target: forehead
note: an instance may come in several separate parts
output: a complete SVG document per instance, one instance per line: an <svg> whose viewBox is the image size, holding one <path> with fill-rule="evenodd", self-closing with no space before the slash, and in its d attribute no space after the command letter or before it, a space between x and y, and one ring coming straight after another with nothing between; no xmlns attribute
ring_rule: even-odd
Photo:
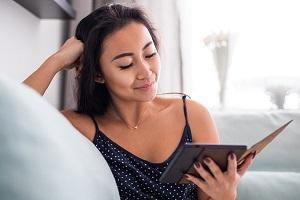
<svg viewBox="0 0 300 200"><path fill-rule="evenodd" d="M103 55L113 55L124 52L132 52L138 48L141 50L147 42L152 41L151 35L150 34L148 30L143 24L135 22L130 22L130 23L126 25L119 30L115 32L109 36L104 40L103 47Z"/></svg>

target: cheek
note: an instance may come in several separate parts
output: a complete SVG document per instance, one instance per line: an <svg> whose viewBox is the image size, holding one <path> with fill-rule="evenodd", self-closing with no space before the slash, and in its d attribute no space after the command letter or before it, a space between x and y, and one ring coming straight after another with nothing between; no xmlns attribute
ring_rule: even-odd
<svg viewBox="0 0 300 200"><path fill-rule="evenodd" d="M130 88L135 79L133 74L128 71L129 72L125 72L117 69L118 70L111 70L108 74L107 79L107 83L112 90L124 89L125 88Z"/></svg>
<svg viewBox="0 0 300 200"><path fill-rule="evenodd" d="M101 66L102 66L102 70L107 87L111 89L112 90L116 90L119 88L125 88L131 85L132 81L134 80L133 75L130 74L121 70L115 66L108 64L102 60L100 60Z"/></svg>

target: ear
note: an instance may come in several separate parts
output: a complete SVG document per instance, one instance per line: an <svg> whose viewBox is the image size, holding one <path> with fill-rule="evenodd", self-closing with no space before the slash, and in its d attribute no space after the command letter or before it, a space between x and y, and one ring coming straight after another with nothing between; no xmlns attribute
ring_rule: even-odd
<svg viewBox="0 0 300 200"><path fill-rule="evenodd" d="M94 80L95 80L95 82L102 84L105 82L105 81L102 75L101 74L97 74Z"/></svg>

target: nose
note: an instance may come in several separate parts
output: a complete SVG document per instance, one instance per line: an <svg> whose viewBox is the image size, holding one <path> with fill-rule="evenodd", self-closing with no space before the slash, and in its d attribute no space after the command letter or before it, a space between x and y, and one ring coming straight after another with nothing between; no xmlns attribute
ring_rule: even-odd
<svg viewBox="0 0 300 200"><path fill-rule="evenodd" d="M150 78L152 74L151 67L148 63L142 62L139 64L137 76L137 79L141 80L146 79L150 79Z"/></svg>

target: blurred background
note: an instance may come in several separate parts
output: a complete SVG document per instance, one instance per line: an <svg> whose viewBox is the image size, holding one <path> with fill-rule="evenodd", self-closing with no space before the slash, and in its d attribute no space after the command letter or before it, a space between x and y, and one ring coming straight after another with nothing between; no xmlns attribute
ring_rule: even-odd
<svg viewBox="0 0 300 200"><path fill-rule="evenodd" d="M151 18L161 40L161 51L162 67L159 85L159 92L184 92L210 109L217 110L271 110L280 109L297 110L300 106L300 59L298 60L300 41L300 28L297 24L300 17L298 0L255 0L249 1L239 0L126 0L119 1L95 0L0 0L0 36L1 40L0 47L0 73L21 82L42 64L45 59L59 49L65 40L74 34L75 27L79 21L93 10L106 3L123 3L129 5L138 5L143 7ZM74 95L74 71L63 71L56 75L44 97L54 106L59 109L75 108Z"/></svg>

